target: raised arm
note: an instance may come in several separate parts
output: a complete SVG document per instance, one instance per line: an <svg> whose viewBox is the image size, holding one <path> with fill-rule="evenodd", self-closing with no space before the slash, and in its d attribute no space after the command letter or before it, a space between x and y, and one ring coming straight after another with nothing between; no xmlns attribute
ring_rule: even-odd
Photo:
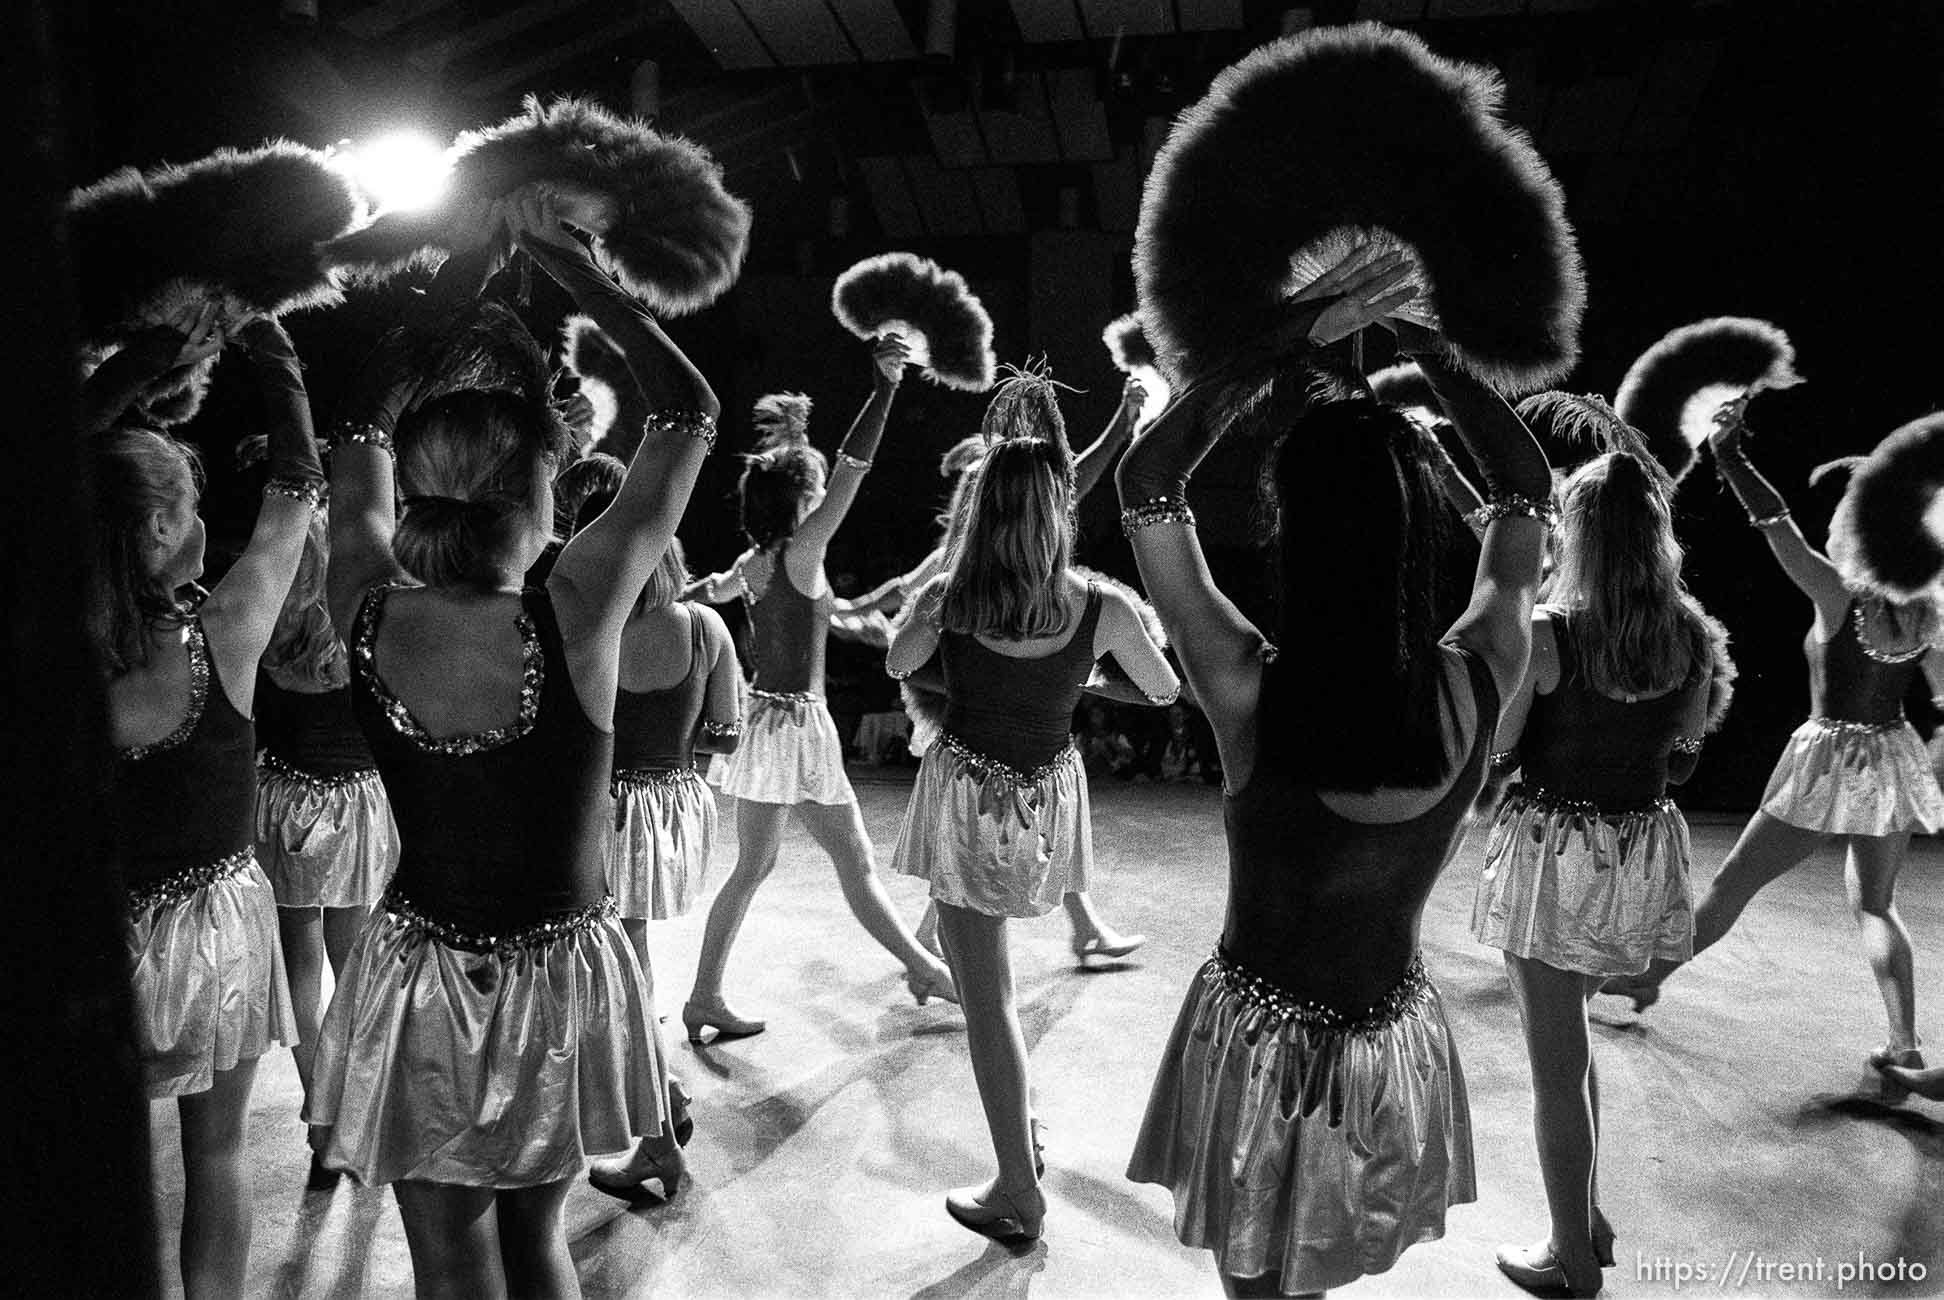
<svg viewBox="0 0 1944 1300"><path fill-rule="evenodd" d="M1427 458L1432 464L1444 496L1466 522L1476 536L1483 536L1483 521L1475 519L1476 512L1486 503L1477 489L1467 480L1442 442L1432 430L1421 430L1421 438Z"/></svg>
<svg viewBox="0 0 1944 1300"><path fill-rule="evenodd" d="M399 336L395 333L383 340L364 365L345 413L333 428L330 486L330 559L326 585L329 609L334 624L348 639L364 592L372 585L405 577L391 549L397 520L393 434L413 391L414 379L398 374L390 357Z"/></svg>
<svg viewBox="0 0 1944 1300"><path fill-rule="evenodd" d="M1115 457L1131 436L1146 397L1145 390L1136 378L1129 376L1124 383L1121 401L1112 419L1097 439L1077 455L1074 464L1075 482L1072 498L1077 505L1096 486Z"/></svg>
<svg viewBox="0 0 1944 1300"><path fill-rule="evenodd" d="M168 324L145 330L100 364L82 388L78 427L84 437L112 427L150 386L172 370L194 366L220 352L225 342L220 324L222 316L220 305L206 300L183 308Z"/></svg>
<svg viewBox="0 0 1944 1300"><path fill-rule="evenodd" d="M701 727L695 746L700 752L727 754L736 750L741 736L744 708L742 676L729 632L721 616L706 608L697 608L691 612L703 621L705 650L712 658L706 682Z"/></svg>
<svg viewBox="0 0 1944 1300"><path fill-rule="evenodd" d="M828 546L853 504L875 455L906 364L907 348L896 335L887 335L872 345L873 385L871 393L842 442L828 480L825 497L796 527L789 553L794 574L801 587L810 587Z"/></svg>
<svg viewBox="0 0 1944 1300"><path fill-rule="evenodd" d="M217 668L239 710L247 711L252 702L256 664L267 647L299 563L312 515L321 502L324 481L300 366L288 335L273 319L252 321L237 337L265 400L269 477L255 527L245 550L213 590L202 610Z"/></svg>
<svg viewBox="0 0 1944 1300"><path fill-rule="evenodd" d="M1753 465L1746 451L1747 428L1743 418L1745 399L1723 407L1709 441L1718 471L1746 511L1751 524L1759 530L1786 575L1816 606L1819 625L1827 629L1841 619L1849 602L1849 593L1834 565L1807 542L1795 524L1783 497Z"/></svg>

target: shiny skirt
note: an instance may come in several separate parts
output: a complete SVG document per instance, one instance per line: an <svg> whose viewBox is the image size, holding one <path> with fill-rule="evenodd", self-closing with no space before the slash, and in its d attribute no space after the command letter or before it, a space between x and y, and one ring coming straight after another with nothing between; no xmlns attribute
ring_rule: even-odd
<svg viewBox="0 0 1944 1300"><path fill-rule="evenodd" d="M692 768L675 770L624 770L615 774L612 790L615 798L614 829L609 841L608 884L621 918L658 921L687 914L704 889L718 822L714 793Z"/></svg>
<svg viewBox="0 0 1944 1300"><path fill-rule="evenodd" d="M327 1130L322 1159L369 1186L408 1180L498 1189L538 1186L577 1176L589 1155L627 1150L637 1138L658 1133L667 1116L667 1077L650 982L608 902L527 934L482 941L455 935L391 896L366 924L347 959L321 1032L304 1120Z"/></svg>
<svg viewBox="0 0 1944 1300"><path fill-rule="evenodd" d="M1564 970L1602 977L1637 974L1658 958L1684 962L1692 956L1693 926L1688 825L1678 808L1666 798L1641 811L1606 813L1589 804L1565 800L1530 785L1514 785L1500 803L1488 839L1484 866L1475 896L1472 930L1481 943Z"/></svg>
<svg viewBox="0 0 1944 1300"><path fill-rule="evenodd" d="M856 801L844 770L842 745L823 698L810 693L776 694L752 690L743 733L735 752L716 757L707 780L727 795L757 802L789 805L804 802L838 806Z"/></svg>
<svg viewBox="0 0 1944 1300"><path fill-rule="evenodd" d="M1086 890L1092 859L1090 808L1085 771L1073 746L1036 772L1021 773L971 750L949 734L934 743L922 760L892 859L892 870L929 880L931 897L938 902L995 916L1034 918L1058 907L1066 893Z"/></svg>
<svg viewBox="0 0 1944 1300"><path fill-rule="evenodd" d="M1811 717L1794 731L1773 771L1761 803L1762 810L1791 825L1828 834L1883 836L1919 829L1929 832L1944 826L1944 798L1922 742L1908 721L1874 725Z"/></svg>
<svg viewBox="0 0 1944 1300"><path fill-rule="evenodd" d="M1222 1273L1243 1278L1278 1272L1284 1294L1328 1290L1391 1267L1407 1247L1443 1236L1446 1207L1476 1199L1469 1114L1462 1073L1437 992L1418 961L1380 1004L1353 1021L1282 993L1218 953L1197 974L1171 1035L1128 1168L1128 1178L1172 1189L1177 1237L1186 1245L1209 1249Z"/></svg>
<svg viewBox="0 0 1944 1300"><path fill-rule="evenodd" d="M217 864L185 874L178 889L169 883L138 893L126 938L132 966L137 1048L149 1098L189 1095L210 1090L216 1073L260 1057L273 1041L295 1045L297 1040L271 885L247 849Z"/></svg>
<svg viewBox="0 0 1944 1300"><path fill-rule="evenodd" d="M384 788L375 769L339 777L314 777L265 755L259 764L255 830L257 854L281 907L369 908L378 902L398 862L400 843Z"/></svg>

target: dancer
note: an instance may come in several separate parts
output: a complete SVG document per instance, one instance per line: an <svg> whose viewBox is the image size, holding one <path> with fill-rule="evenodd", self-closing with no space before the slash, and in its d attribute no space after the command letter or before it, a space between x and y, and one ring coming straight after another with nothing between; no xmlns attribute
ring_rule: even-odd
<svg viewBox="0 0 1944 1300"><path fill-rule="evenodd" d="M347 654L325 607L329 522L321 511L312 519L298 572L258 668L256 722L259 747L255 832L256 851L276 896L278 924L290 982L298 1041L292 1048L304 1094L308 1099L322 1010L323 966L328 959L334 982L369 911L378 902L399 858L397 830L371 752L352 715ZM308 1187L321 1190L337 1180L312 1152Z"/></svg>
<svg viewBox="0 0 1944 1300"><path fill-rule="evenodd" d="M928 880L945 951L965 1010L969 1048L999 1167L995 1180L947 1194L946 1210L965 1227L1006 1241L1038 1238L1044 1216L1023 1035L1018 1024L1005 919L1040 916L1085 887L1092 856L1087 781L1069 732L1072 713L1096 660L1111 655L1155 706L1173 702L1180 684L1126 594L1073 571L1073 469L1051 381L1029 373L1006 380L988 410L983 428L990 445L978 467L962 544L953 550L947 572L923 587L886 660L891 676L903 679L935 656L941 661L948 697L943 731L923 759L893 857L895 870Z"/></svg>
<svg viewBox="0 0 1944 1300"><path fill-rule="evenodd" d="M1485 479L1488 502L1472 604L1448 631L1437 624L1431 586L1441 544L1437 476L1408 420L1367 398L1316 402L1291 423L1277 394L1263 417L1288 426L1265 487L1273 491L1283 621L1271 643L1211 581L1186 500L1187 481L1222 425L1224 382L1303 345L1329 343L1383 317L1413 297L1403 257L1350 258L1297 294L1292 319L1260 355L1194 376L1124 459L1118 474L1124 521L1145 583L1214 732L1225 776L1230 888L1222 941L1191 987L1163 1059L1127 1176L1173 1190L1179 1239L1210 1250L1231 1294L1312 1294L1388 1268L1408 1246L1442 1236L1446 1206L1474 1199L1468 1104L1441 1002L1417 951L1418 917L1481 785L1500 708L1524 672L1550 478L1545 458L1519 418L1490 390L1445 362L1439 342L1416 330L1407 339Z"/></svg>
<svg viewBox="0 0 1944 1300"><path fill-rule="evenodd" d="M716 605L739 593L748 604L755 669L743 739L734 752L710 771L710 782L737 799L738 859L709 912L694 987L681 1015L691 1041L699 1044L710 1027L719 1039L761 1034L766 1022L737 1015L725 1004L723 985L729 954L755 892L776 866L784 824L791 812L832 860L849 909L875 940L905 965L907 987L921 1007L932 997L957 1002L949 972L900 923L877 876L871 844L842 764L842 749L824 700L824 656L832 597L823 566L826 549L857 497L882 433L907 360L904 344L893 334L873 345L873 391L846 436L826 483L826 462L804 437L809 400L793 393L761 398L755 410L763 440L745 468L740 485L742 525L751 546L730 569L698 584L700 599Z"/></svg>
<svg viewBox="0 0 1944 1300"><path fill-rule="evenodd" d="M257 1062L272 1041L295 1040L271 885L254 858L251 829L256 783L253 713L256 673L295 573L322 484L300 365L284 331L272 320L256 320L236 334L265 398L270 476L247 548L199 607L182 594L203 572L205 532L197 507L200 472L190 449L151 429L113 425L126 408L122 396L96 394L89 404L100 431L92 440L96 549L92 630L108 672L109 724L118 753L113 796L120 862L132 901L128 942L137 1015L137 1045L149 1097L178 1099L185 1203L178 1254L184 1290L191 1297L243 1295L252 1227L250 1180L243 1161L247 1108ZM219 309L201 304L177 317L172 339L153 333L130 351L153 360L150 378L220 351L225 334Z"/></svg>
<svg viewBox="0 0 1944 1300"><path fill-rule="evenodd" d="M420 1296L578 1295L561 1211L587 1153L621 1151L646 1136L679 1163L665 1110L665 1065L647 980L604 887L613 712L625 620L670 540L713 434L717 403L709 385L639 305L615 286L555 218L551 201L528 192L494 210L519 245L619 342L657 412L616 501L564 548L544 588L520 589L521 577L552 531L551 464L568 439L547 403L545 358L506 308L468 303L429 331L444 346L397 349L419 369L374 392L339 432L332 471L332 618L351 630L353 705L393 800L403 848L397 877L355 944L324 1026L307 1117L326 1163L370 1184L395 1183ZM405 513L394 522L393 441Z"/></svg>
<svg viewBox="0 0 1944 1300"><path fill-rule="evenodd" d="M1655 957L1685 960L1692 941L1688 825L1665 791L1693 773L1703 740L1724 714L1734 674L1725 631L1684 588L1669 503L1672 481L1623 435L1621 448L1595 458L1566 480L1553 570L1532 623L1532 654L1523 683L1503 713L1501 751L1516 751L1522 777L1496 809L1471 924L1480 942L1501 949L1521 1010L1533 1078L1535 1131L1551 1219L1550 1238L1532 1248L1500 1247L1497 1266L1520 1285L1590 1296L1600 1289L1601 1268L1613 1266L1613 1232L1597 1201L1599 1095L1584 1007L1604 977L1637 974Z"/></svg>
<svg viewBox="0 0 1944 1300"><path fill-rule="evenodd" d="M1815 617L1803 647L1810 669L1811 716L1792 735L1769 780L1761 804L1727 856L1696 911L1693 953L1697 956L1725 936L1756 893L1834 839L1845 847L1845 888L1888 1019L1888 1040L1867 1058L1872 1068L1924 1066L1916 1029L1912 944L1895 905L1894 889L1913 827L1931 831L1944 825L1944 799L1920 739L1903 715L1902 702L1926 652L1942 637L1938 608L1930 596L1897 603L1852 587L1828 557L1807 544L1778 491L1758 472L1746 453L1745 398L1724 407L1709 441L1719 471L1787 575L1812 603ZM1607 980L1602 991L1628 996L1642 1012L1658 999L1662 984L1682 961L1658 957L1644 974ZM1906 1087L1892 1076L1882 1083L1887 1100L1901 1099Z"/></svg>

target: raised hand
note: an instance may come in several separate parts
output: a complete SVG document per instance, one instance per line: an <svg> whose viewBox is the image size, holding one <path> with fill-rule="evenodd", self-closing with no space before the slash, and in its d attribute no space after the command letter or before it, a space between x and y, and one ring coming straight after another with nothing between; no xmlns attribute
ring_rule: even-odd
<svg viewBox="0 0 1944 1300"><path fill-rule="evenodd" d="M1407 282L1413 269L1410 257L1400 250L1377 256L1373 245L1360 245L1322 275L1291 297L1293 303L1329 301L1306 331L1309 341L1320 344L1332 343L1370 325L1378 323L1417 297L1417 286Z"/></svg>
<svg viewBox="0 0 1944 1300"><path fill-rule="evenodd" d="M1122 413L1130 419L1137 417L1143 408L1147 398L1146 389L1137 377L1129 375L1124 382L1120 405Z"/></svg>
<svg viewBox="0 0 1944 1300"><path fill-rule="evenodd" d="M192 366L218 354L226 344L223 305L215 299L204 299L178 309L160 329L174 336L176 343L174 355L168 361L169 368Z"/></svg>
<svg viewBox="0 0 1944 1300"><path fill-rule="evenodd" d="M591 263L591 258L585 246L570 234L560 220L552 194L541 186L528 186L503 203L508 229L514 240L530 247L536 244L543 245L554 252L566 254Z"/></svg>
<svg viewBox="0 0 1944 1300"><path fill-rule="evenodd" d="M1709 444L1718 456L1735 453L1748 432L1745 420L1746 406L1753 395L1752 391L1723 404L1713 415L1714 427L1708 438Z"/></svg>
<svg viewBox="0 0 1944 1300"><path fill-rule="evenodd" d="M890 332L877 340L872 346L872 358L875 371L874 384L880 388L896 388L901 382L909 357L909 347L900 336Z"/></svg>

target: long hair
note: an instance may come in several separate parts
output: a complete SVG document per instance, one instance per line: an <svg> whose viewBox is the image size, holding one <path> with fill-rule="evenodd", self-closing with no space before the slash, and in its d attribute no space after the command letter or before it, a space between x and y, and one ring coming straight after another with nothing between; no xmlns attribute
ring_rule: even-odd
<svg viewBox="0 0 1944 1300"><path fill-rule="evenodd" d="M313 512L296 576L282 606L261 663L270 673L329 689L342 687L349 681L349 667L345 648L330 618L326 598L326 580L329 557L328 520L324 511Z"/></svg>
<svg viewBox="0 0 1944 1300"><path fill-rule="evenodd" d="M1681 575L1683 551L1674 534L1663 477L1651 471L1632 453L1615 450L1590 460L1566 481L1553 570L1542 593L1546 602L1566 609L1574 624L1577 664L1572 667L1596 692L1624 696L1652 695L1671 691L1709 664L1712 657L1707 616L1686 588Z"/></svg>
<svg viewBox="0 0 1944 1300"><path fill-rule="evenodd" d="M955 513L953 527L963 527L963 536L948 544L949 573L940 609L941 626L948 630L1015 640L1051 636L1067 626L1066 606L1058 580L1071 564L1074 532L1073 468L1052 382L1042 374L1018 373L1004 382L988 409L983 426L988 437L996 437L974 474L970 502Z"/></svg>
<svg viewBox="0 0 1944 1300"><path fill-rule="evenodd" d="M394 556L408 573L431 586L489 583L503 565L520 560L520 548L536 529L547 527L551 512L550 461L555 432L536 417L534 404L509 391L463 390L447 394L406 416L396 434L398 482L405 508L393 540Z"/></svg>
<svg viewBox="0 0 1944 1300"><path fill-rule="evenodd" d="M1435 785L1452 770L1438 707L1445 672L1436 647L1449 622L1437 594L1439 562L1448 537L1448 515L1415 429L1402 414L1365 397L1318 402L1294 422L1271 459L1264 483L1276 532L1272 551L1279 601L1277 669L1263 697L1261 725L1284 737L1309 738L1289 746L1298 775L1319 788L1352 792Z"/></svg>
<svg viewBox="0 0 1944 1300"><path fill-rule="evenodd" d="M146 428L118 428L92 439L93 515L96 557L89 608L89 631L112 677L149 662L148 633L152 628L179 623L183 611L175 590L156 569L147 535L152 519L178 505L186 492L192 501L202 488L201 468L192 448Z"/></svg>

